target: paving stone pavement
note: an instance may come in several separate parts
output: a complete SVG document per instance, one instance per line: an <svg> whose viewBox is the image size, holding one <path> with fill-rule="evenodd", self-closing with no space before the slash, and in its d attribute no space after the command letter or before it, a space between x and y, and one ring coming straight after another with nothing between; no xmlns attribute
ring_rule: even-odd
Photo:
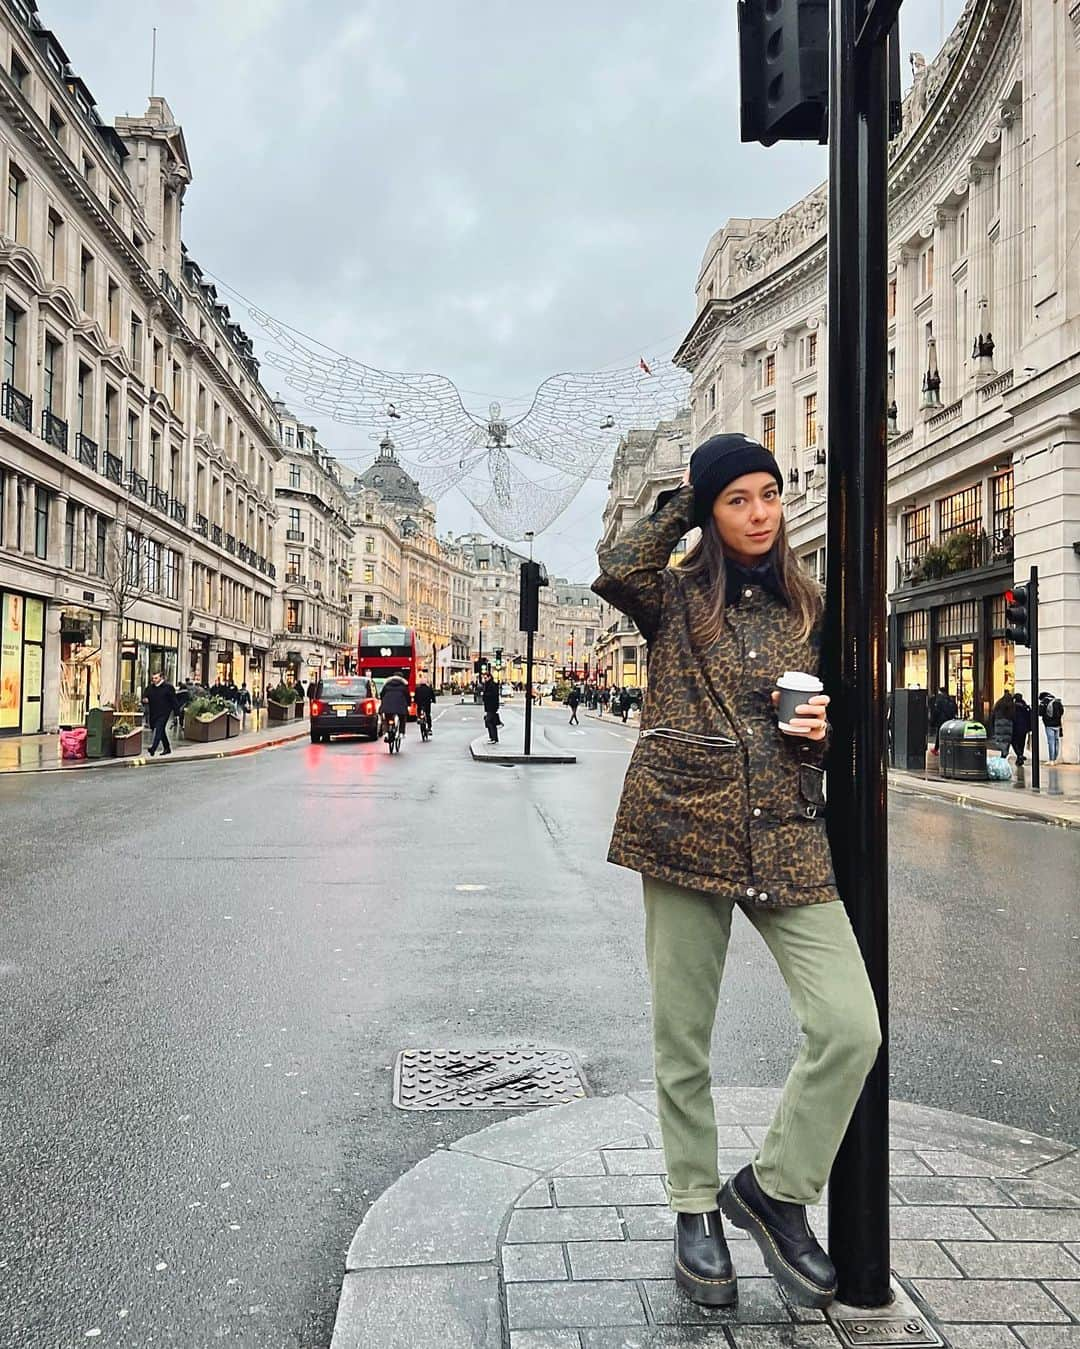
<svg viewBox="0 0 1080 1349"><path fill-rule="evenodd" d="M676 1289L671 1277L672 1215L664 1203L663 1160L652 1092L638 1092L551 1107L502 1121L436 1152L393 1184L370 1208L350 1247L331 1349L697 1349L836 1349L840 1342L822 1313L788 1303L766 1271L756 1245L740 1231L727 1231L739 1278L739 1305L731 1312L698 1308ZM891 1113L892 1266L895 1275L954 1349L1080 1349L1080 1148L978 1119L898 1102ZM780 1095L773 1088L715 1091L722 1172L749 1161ZM819 1235L826 1233L826 1204L810 1214Z"/></svg>

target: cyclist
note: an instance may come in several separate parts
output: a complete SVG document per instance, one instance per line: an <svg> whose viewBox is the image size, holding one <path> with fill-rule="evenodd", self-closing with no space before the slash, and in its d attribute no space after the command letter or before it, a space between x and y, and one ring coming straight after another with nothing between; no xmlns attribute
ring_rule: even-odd
<svg viewBox="0 0 1080 1349"><path fill-rule="evenodd" d="M409 703L409 692L407 682L400 675L392 675L384 682L381 693L380 711L384 725L388 727L392 718L396 719L398 728L398 737L404 739Z"/></svg>
<svg viewBox="0 0 1080 1349"><path fill-rule="evenodd" d="M432 722L431 711L435 696L432 686L427 682L426 677L422 675L417 683L414 696L418 719L422 722L429 736L432 731Z"/></svg>

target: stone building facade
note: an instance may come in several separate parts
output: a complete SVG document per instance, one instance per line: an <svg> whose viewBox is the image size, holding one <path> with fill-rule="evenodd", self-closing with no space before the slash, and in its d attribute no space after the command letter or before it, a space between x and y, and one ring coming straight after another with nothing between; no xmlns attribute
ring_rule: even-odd
<svg viewBox="0 0 1080 1349"><path fill-rule="evenodd" d="M318 444L315 428L299 421L280 400L274 403L283 454L274 471L277 520L274 530L274 555L279 587L275 600L273 665L280 677L310 679L347 670L350 658L349 632L352 528L349 523L349 506L336 460Z"/></svg>
<svg viewBox="0 0 1080 1349"><path fill-rule="evenodd" d="M257 689L263 683L271 637L273 474L280 452L272 403L261 384L252 346L182 246L181 208L192 174L183 134L164 99L152 97L145 116L104 124L87 89L29 2L0 9L0 166L4 187L0 216L0 299L4 312L4 358L0 413L0 734L32 733L80 723L89 708L142 685L153 668L210 681L224 673Z"/></svg>
<svg viewBox="0 0 1080 1349"><path fill-rule="evenodd" d="M689 412L661 422L651 429L632 429L622 438L615 453L603 519L602 545L610 545L631 525L652 512L659 492L678 485L685 473L692 447ZM600 604L600 627L592 656L598 682L608 687L625 686L643 688L647 685L646 643L634 624L611 605ZM685 552L689 539L679 544L678 554Z"/></svg>
<svg viewBox="0 0 1080 1349"><path fill-rule="evenodd" d="M904 131L890 147L888 538L891 679L895 687L948 688L966 715L985 719L1004 688L1029 689L1028 651L1005 640L1003 591L1038 565L1041 585L1041 684L1075 709L1080 699L1080 278L1074 248L1080 222L1080 185L1075 180L1075 142L1080 133L1080 5L1027 0L969 0L943 50L930 65L914 53L915 83L904 104ZM824 578L827 419L826 196L823 186L774 220L731 219L709 242L696 285L696 317L675 359L692 373L691 430L694 444L720 428L744 430L774 450L784 471L790 537L811 571ZM1066 724L1065 758L1078 760L1077 720Z"/></svg>

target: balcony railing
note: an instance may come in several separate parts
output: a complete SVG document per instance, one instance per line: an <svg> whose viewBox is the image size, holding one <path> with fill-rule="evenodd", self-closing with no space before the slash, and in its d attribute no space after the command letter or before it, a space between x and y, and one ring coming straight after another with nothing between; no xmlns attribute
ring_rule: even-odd
<svg viewBox="0 0 1080 1349"><path fill-rule="evenodd" d="M5 382L2 387L2 415L7 419L21 426L29 432L32 428L33 399L18 389L13 384Z"/></svg>
<svg viewBox="0 0 1080 1349"><path fill-rule="evenodd" d="M982 401L986 402L1012 389L1014 381L1014 372L1010 370L1003 373L983 386L980 391Z"/></svg>
<svg viewBox="0 0 1080 1349"><path fill-rule="evenodd" d="M168 492L153 484L150 488L150 503L154 509L161 511L163 513L168 514L170 501Z"/></svg>
<svg viewBox="0 0 1080 1349"><path fill-rule="evenodd" d="M202 514L196 514L194 518L194 531L204 537L208 537L209 531L209 522L207 517Z"/></svg>
<svg viewBox="0 0 1080 1349"><path fill-rule="evenodd" d="M127 477L127 485L130 492L144 502L148 500L148 481L144 476L139 474L133 470L129 470Z"/></svg>
<svg viewBox="0 0 1080 1349"><path fill-rule="evenodd" d="M257 562L258 568L262 573L266 573L268 568L268 562L266 558L260 555Z"/></svg>
<svg viewBox="0 0 1080 1349"><path fill-rule="evenodd" d="M121 485L123 481L123 460L118 456L106 451L104 455L103 471L107 479Z"/></svg>
<svg viewBox="0 0 1080 1349"><path fill-rule="evenodd" d="M252 556L252 550L243 542L237 543L237 555L241 561L248 562Z"/></svg>
<svg viewBox="0 0 1080 1349"><path fill-rule="evenodd" d="M285 585L305 586L307 582L306 575L293 572L287 572L285 578Z"/></svg>
<svg viewBox="0 0 1080 1349"><path fill-rule="evenodd" d="M304 532L299 530L289 529L286 532L286 540L290 542L303 542L305 538Z"/></svg>
<svg viewBox="0 0 1080 1349"><path fill-rule="evenodd" d="M302 624L298 622L286 624L286 632L291 635L302 635L304 630Z"/></svg>
<svg viewBox="0 0 1080 1349"><path fill-rule="evenodd" d="M161 290L169 301L179 312L183 313L183 297L179 288L165 269L161 269L159 273L159 281Z"/></svg>
<svg viewBox="0 0 1080 1349"><path fill-rule="evenodd" d="M220 546L223 541L223 530L221 526L213 523L210 527L210 538L212 543Z"/></svg>
<svg viewBox="0 0 1080 1349"><path fill-rule="evenodd" d="M312 587L315 592L321 594L322 590L322 584L321 580L315 579L312 582Z"/></svg>
<svg viewBox="0 0 1080 1349"><path fill-rule="evenodd" d="M963 532L951 536L940 545L934 546L917 558L895 560L895 589L939 582L957 574L993 568L1012 563L1014 555L1014 538L1009 530L998 530L991 534Z"/></svg>
<svg viewBox="0 0 1080 1349"><path fill-rule="evenodd" d="M42 439L49 445L63 453L67 453L68 437L68 423L46 408L42 414Z"/></svg>
<svg viewBox="0 0 1080 1349"><path fill-rule="evenodd" d="M271 563L268 563L267 569L270 579L276 579L277 572L275 564Z"/></svg>
<svg viewBox="0 0 1080 1349"><path fill-rule="evenodd" d="M235 536L231 534L225 534L224 539L225 550L234 555L237 550L237 541Z"/></svg>
<svg viewBox="0 0 1080 1349"><path fill-rule="evenodd" d="M89 468L96 469L98 460L98 447L97 443L81 432L76 435L76 459Z"/></svg>
<svg viewBox="0 0 1080 1349"><path fill-rule="evenodd" d="M186 504L175 498L171 498L169 512L172 519L182 524L186 524L187 518L187 513Z"/></svg>

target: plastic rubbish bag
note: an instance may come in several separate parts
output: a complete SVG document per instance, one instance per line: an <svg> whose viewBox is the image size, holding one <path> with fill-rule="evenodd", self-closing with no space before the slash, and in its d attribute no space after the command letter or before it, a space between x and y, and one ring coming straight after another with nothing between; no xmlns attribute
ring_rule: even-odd
<svg viewBox="0 0 1080 1349"><path fill-rule="evenodd" d="M987 772L989 780L1000 781L1011 781L1014 775L1012 767L1008 760L1002 756L987 759Z"/></svg>
<svg viewBox="0 0 1080 1349"><path fill-rule="evenodd" d="M87 733L85 726L59 732L59 737L61 753L61 758L69 760L81 760L87 757L86 751Z"/></svg>

